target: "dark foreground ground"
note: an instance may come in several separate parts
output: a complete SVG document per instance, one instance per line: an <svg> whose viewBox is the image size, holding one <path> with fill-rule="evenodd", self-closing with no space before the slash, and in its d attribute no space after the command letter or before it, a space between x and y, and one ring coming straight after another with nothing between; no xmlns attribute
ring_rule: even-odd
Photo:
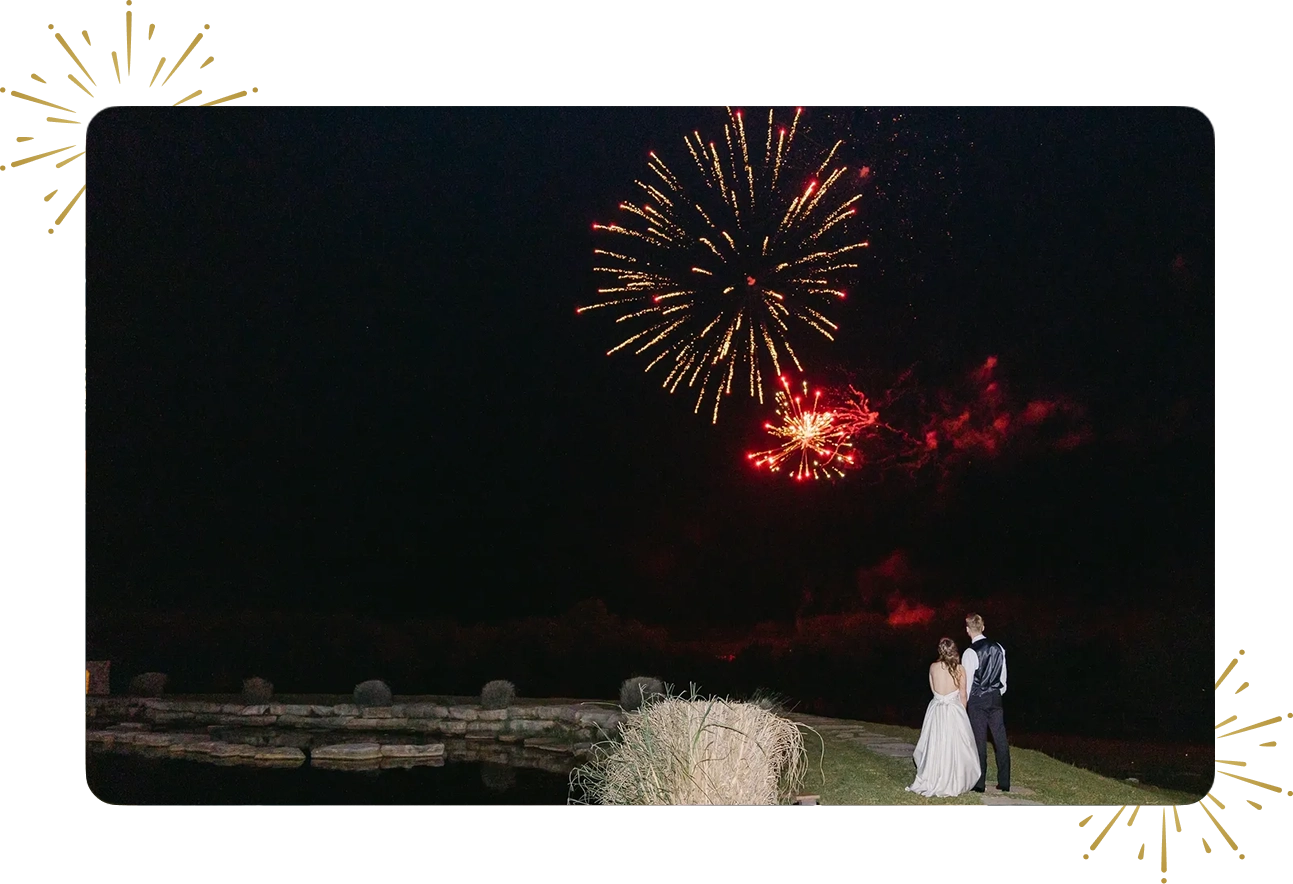
<svg viewBox="0 0 1293 884"><path fill-rule="evenodd" d="M1213 778L1215 753L1213 745L1144 741L1131 741L1051 734L1028 734L1011 735L1012 743L1023 748L1037 750L1059 760L1121 780L1133 778L1144 784L1202 794L1207 792Z"/></svg>
<svg viewBox="0 0 1293 884"><path fill-rule="evenodd" d="M1041 752L1059 761L1117 780L1133 779L1144 785L1204 794L1212 780L1214 749L1210 743L1143 739L1118 739L1056 733L1037 733L1011 726L1008 720L1008 736L1012 746ZM329 705L351 702L347 694L317 693L276 694L272 702ZM436 694L397 696L397 701L410 703L469 704L479 702L479 696ZM593 703L613 705L614 700L564 697L538 699L517 697L515 705L540 704ZM243 702L237 693L213 694L167 694L168 699L232 703ZM828 707L820 712L818 705L787 700L787 706L798 712L850 718ZM913 722L905 715L902 721L879 722L882 726L911 729Z"/></svg>

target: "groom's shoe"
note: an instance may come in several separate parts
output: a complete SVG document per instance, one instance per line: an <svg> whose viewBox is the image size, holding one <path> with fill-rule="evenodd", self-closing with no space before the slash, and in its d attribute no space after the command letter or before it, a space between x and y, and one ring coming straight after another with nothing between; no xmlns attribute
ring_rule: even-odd
<svg viewBox="0 0 1293 884"><path fill-rule="evenodd" d="M1009 786L1002 786L998 785L998 791L1003 792L1007 792L1007 793L1011 791Z"/></svg>
<svg viewBox="0 0 1293 884"><path fill-rule="evenodd" d="M983 793L986 791L984 786L973 786L973 791L977 793Z"/></svg>

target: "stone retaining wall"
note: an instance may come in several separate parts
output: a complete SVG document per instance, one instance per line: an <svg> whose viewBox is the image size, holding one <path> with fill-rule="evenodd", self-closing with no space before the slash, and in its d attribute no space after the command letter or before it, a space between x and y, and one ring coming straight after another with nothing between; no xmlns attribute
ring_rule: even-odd
<svg viewBox="0 0 1293 884"><path fill-rule="evenodd" d="M537 705L515 705L504 709L486 710L475 704L450 705L422 702L396 703L382 707L360 706L350 703L331 705L276 703L247 705L158 698L91 697L87 697L87 725L98 729L125 722L143 723L158 729L182 730L217 727L241 729L267 727L325 732L405 734L516 742L539 736L554 735L569 737L571 743L600 741L614 737L624 716L620 710L587 704Z"/></svg>
<svg viewBox="0 0 1293 884"><path fill-rule="evenodd" d="M157 733L140 730L91 730L86 733L87 746L93 751L116 751L155 757L187 758L197 760L276 767L281 766L295 767L305 762L306 757L302 749L290 747L246 745L206 739L200 734L178 733Z"/></svg>
<svg viewBox="0 0 1293 884"><path fill-rule="evenodd" d="M452 738L436 743L355 742L302 746L282 745L271 729L259 728L256 742L209 738L204 734L149 731L116 724L111 730L87 730L87 748L93 752L111 752L155 758L181 759L228 766L273 767L298 767L308 762L312 767L346 770L364 770L443 765L447 762L481 762L567 774L586 757L590 743L570 745L559 741L534 739L521 743L489 742Z"/></svg>
<svg viewBox="0 0 1293 884"><path fill-rule="evenodd" d="M309 762L311 766L356 769L442 765L448 761L481 762L567 773L589 755L593 743L614 737L624 716L618 709L587 703L522 704L491 711L469 703L406 702L384 707L295 703L243 704L180 699L89 696L87 700L87 747L91 750L175 758L227 765L294 767Z"/></svg>

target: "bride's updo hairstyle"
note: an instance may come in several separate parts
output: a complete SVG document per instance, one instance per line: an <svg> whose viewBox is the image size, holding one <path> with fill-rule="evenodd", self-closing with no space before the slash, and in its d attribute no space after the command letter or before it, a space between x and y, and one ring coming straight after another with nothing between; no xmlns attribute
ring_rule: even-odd
<svg viewBox="0 0 1293 884"><path fill-rule="evenodd" d="M953 679L955 684L959 687L960 683L961 670L958 647L952 639L945 637L939 640L938 646L939 660L945 667Z"/></svg>

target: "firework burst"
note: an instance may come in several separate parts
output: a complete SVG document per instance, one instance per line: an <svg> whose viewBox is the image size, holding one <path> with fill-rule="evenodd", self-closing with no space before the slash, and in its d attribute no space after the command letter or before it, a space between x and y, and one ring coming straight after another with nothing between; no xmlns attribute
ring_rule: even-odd
<svg viewBox="0 0 1293 884"><path fill-rule="evenodd" d="M809 398L807 382L800 397L792 394L789 382L783 377L776 397L777 421L763 424L766 432L780 441L778 447L746 455L754 466L776 472L788 467L793 479L837 479L849 472L867 471L876 479L893 468L914 474L929 463L936 452L920 434L903 428L905 424L918 427L925 418L918 402L908 402L906 409L898 406L908 391L904 389L912 374L910 369L875 402L851 383L816 391Z"/></svg>
<svg viewBox="0 0 1293 884"><path fill-rule="evenodd" d="M767 467L771 473L788 467L790 475L797 480L842 477L844 469L854 463L851 440L861 429L857 422L862 416L858 414L840 413L822 405L820 390L813 394L810 406L804 407L808 397L808 384L804 381L802 397L792 394L789 381L781 377L782 390L776 393L777 422L764 424L768 434L783 441L778 447L746 455L757 468Z"/></svg>
<svg viewBox="0 0 1293 884"><path fill-rule="evenodd" d="M785 361L803 370L795 348L805 336L820 335L831 341L838 327L827 315L833 302L845 298L845 276L857 267L852 258L869 244L848 231L847 220L855 215L861 194L851 189L858 179L844 166L832 166L843 141L806 163L792 150L802 111L797 109L789 128L779 127L769 110L766 135L749 139L742 111L729 109L722 140L705 142L697 131L683 138L692 162L675 173L655 152L649 154L647 181L638 180L640 203L621 203L622 223L594 224L594 229L614 237L613 247L595 249L595 271L606 277L599 302L578 308L577 313L613 306L633 331L607 353L629 349L648 357L647 372L658 365L665 374L662 385L672 394L682 387L696 391L695 412L712 399L712 421L716 423L722 398L742 386L762 404L767 371L780 376Z"/></svg>

